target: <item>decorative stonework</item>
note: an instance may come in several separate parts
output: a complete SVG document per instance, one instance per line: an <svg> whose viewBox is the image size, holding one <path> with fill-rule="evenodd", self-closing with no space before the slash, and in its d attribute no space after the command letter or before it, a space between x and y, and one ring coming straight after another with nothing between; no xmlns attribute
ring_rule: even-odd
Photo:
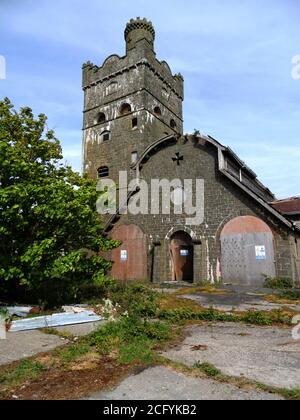
<svg viewBox="0 0 300 420"><path fill-rule="evenodd" d="M132 31L137 29L141 29L150 32L153 38L154 41L155 39L155 30L152 24L152 22L147 20L146 18L142 19L140 19L139 17L135 19L131 19L129 23L126 26L125 33L124 31L125 39L126 40L127 40L128 34Z"/></svg>

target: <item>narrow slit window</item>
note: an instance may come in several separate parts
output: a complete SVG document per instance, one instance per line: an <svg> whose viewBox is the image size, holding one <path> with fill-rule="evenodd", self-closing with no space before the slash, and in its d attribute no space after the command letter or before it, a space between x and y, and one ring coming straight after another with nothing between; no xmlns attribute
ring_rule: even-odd
<svg viewBox="0 0 300 420"><path fill-rule="evenodd" d="M138 120L136 117L132 119L132 128L136 128L138 125Z"/></svg>
<svg viewBox="0 0 300 420"><path fill-rule="evenodd" d="M159 108L158 106L154 108L154 112L156 116L160 117L162 114L160 107Z"/></svg>
<svg viewBox="0 0 300 420"><path fill-rule="evenodd" d="M174 119L171 119L170 124L171 127L174 131L177 127L177 125Z"/></svg>
<svg viewBox="0 0 300 420"><path fill-rule="evenodd" d="M137 162L138 156L137 152L135 150L133 153L132 151L131 158L131 163L134 164Z"/></svg>
<svg viewBox="0 0 300 420"><path fill-rule="evenodd" d="M110 139L110 133L108 130L106 133L105 131L102 135L103 142L109 141Z"/></svg>

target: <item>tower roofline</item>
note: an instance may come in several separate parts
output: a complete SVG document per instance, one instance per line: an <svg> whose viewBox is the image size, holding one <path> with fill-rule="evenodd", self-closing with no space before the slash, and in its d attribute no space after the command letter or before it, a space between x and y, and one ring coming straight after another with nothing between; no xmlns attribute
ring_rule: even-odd
<svg viewBox="0 0 300 420"><path fill-rule="evenodd" d="M151 21L149 21L145 18L141 19L142 18L138 17L135 19L131 19L127 24L124 33L125 40L127 41L127 38L130 32L134 30L144 30L150 32L154 41L156 35L155 30Z"/></svg>

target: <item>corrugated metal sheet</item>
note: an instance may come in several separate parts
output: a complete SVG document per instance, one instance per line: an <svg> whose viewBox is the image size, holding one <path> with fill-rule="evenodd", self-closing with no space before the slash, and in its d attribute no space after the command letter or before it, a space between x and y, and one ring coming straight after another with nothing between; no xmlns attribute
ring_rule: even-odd
<svg viewBox="0 0 300 420"><path fill-rule="evenodd" d="M71 325L88 323L100 321L103 319L92 311L83 311L85 312L74 314L76 313L66 313L54 314L49 316L45 316L25 319L13 321L10 329L11 332L24 331L39 329L44 328L54 328L52 327Z"/></svg>
<svg viewBox="0 0 300 420"><path fill-rule="evenodd" d="M270 228L260 219L250 216L243 216L232 220L225 226L221 235L221 267L222 277L226 283L231 283L247 285L263 285L264 280L263 273L272 277L276 276L275 263L275 255L274 250L273 235ZM262 252L260 256L259 252L260 248Z"/></svg>

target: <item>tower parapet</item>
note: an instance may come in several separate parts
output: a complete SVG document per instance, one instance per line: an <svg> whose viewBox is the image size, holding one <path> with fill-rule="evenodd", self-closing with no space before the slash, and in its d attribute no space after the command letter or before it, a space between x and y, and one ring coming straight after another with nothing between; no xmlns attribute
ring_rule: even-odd
<svg viewBox="0 0 300 420"><path fill-rule="evenodd" d="M124 34L126 43L126 52L127 52L136 47L136 46L139 41L146 40L154 51L155 30L152 24L152 22L147 20L146 18L142 19L139 17L135 19L132 19L127 23Z"/></svg>

